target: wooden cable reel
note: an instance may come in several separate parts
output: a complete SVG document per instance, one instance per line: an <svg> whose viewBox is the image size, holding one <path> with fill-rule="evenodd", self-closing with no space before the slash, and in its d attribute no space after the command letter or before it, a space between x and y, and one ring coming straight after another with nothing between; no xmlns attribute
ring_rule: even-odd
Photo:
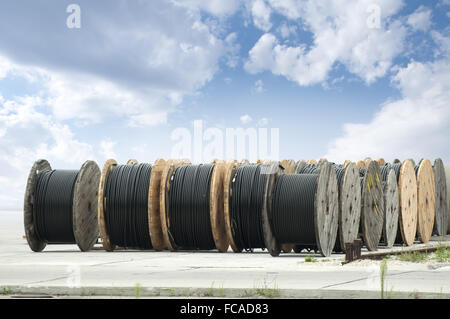
<svg viewBox="0 0 450 319"><path fill-rule="evenodd" d="M444 166L442 160L438 158L435 160L434 165L435 189L436 195L435 206L436 204L435 212L434 233L440 236L444 236L447 231L447 227L449 223L448 206L447 187L449 187L446 180L446 174Z"/></svg>
<svg viewBox="0 0 450 319"><path fill-rule="evenodd" d="M283 160L279 162L284 169L284 173L289 174L291 174L295 172L295 170L296 164L294 160ZM283 244L281 249L284 253L288 253L292 251L294 247L294 245L292 244Z"/></svg>
<svg viewBox="0 0 450 319"><path fill-rule="evenodd" d="M383 181L384 189L385 212L385 216L383 226L383 241L387 248L392 248L395 242L397 236L399 215L400 206L397 180L394 169L391 169L385 181Z"/></svg>
<svg viewBox="0 0 450 319"><path fill-rule="evenodd" d="M417 217L418 213L417 204L417 181L413 164L410 160L405 160L402 164L400 170L398 180L400 204L399 225L400 227L401 237L405 245L409 246L413 244L416 235L417 227Z"/></svg>
<svg viewBox="0 0 450 319"><path fill-rule="evenodd" d="M229 247L229 239L228 239L224 213L224 183L226 164L224 161L213 160L214 165L210 185L210 213L211 227L216 248L221 252L227 252Z"/></svg>
<svg viewBox="0 0 450 319"><path fill-rule="evenodd" d="M435 218L436 202L435 180L433 168L431 162L425 159L420 161L419 165L416 167L417 189L418 212L417 219L417 234L420 241L424 243L428 242L430 240L433 230Z"/></svg>
<svg viewBox="0 0 450 319"><path fill-rule="evenodd" d="M175 251L179 249L174 242L169 229L170 225L169 212L169 197L168 199L170 188L170 179L174 172L177 167L188 164L192 164L189 161L184 159L180 160L169 159L165 164L164 168L161 173L160 194L160 217L162 229L163 239L164 237L165 246L171 251Z"/></svg>
<svg viewBox="0 0 450 319"><path fill-rule="evenodd" d="M97 241L99 232L97 217L97 194L100 175L100 171L98 165L93 161L87 160L82 166L77 175L73 189L72 202L72 228L75 241L81 251L87 251L91 249ZM51 171L52 169L48 161L43 158L34 162L29 174L26 187L24 202L24 225L26 237L29 246L33 251L38 252L42 251L46 247L47 242L40 238L37 233L33 212L33 208L35 201L36 184L38 180L38 174L41 172Z"/></svg>
<svg viewBox="0 0 450 319"><path fill-rule="evenodd" d="M338 190L336 173L331 164L326 161L321 161L318 166L318 177L314 200L314 222L315 244L318 250L324 256L329 256L334 248L336 242L338 229L339 207ZM281 245L276 240L275 247ZM300 247L296 245L297 252ZM298 170L302 168L297 165Z"/></svg>
<svg viewBox="0 0 450 319"><path fill-rule="evenodd" d="M341 181L341 185L338 185L339 193L339 224L338 239L341 250L345 252L345 243L352 243L358 236L361 213L361 191L359 171L356 167L356 164L349 162L346 167Z"/></svg>
<svg viewBox="0 0 450 319"><path fill-rule="evenodd" d="M365 245L369 251L376 251L382 235L384 219L384 199L383 186L381 182L380 171L380 167L376 161L371 161L368 166L363 178L362 187L361 212L361 228Z"/></svg>

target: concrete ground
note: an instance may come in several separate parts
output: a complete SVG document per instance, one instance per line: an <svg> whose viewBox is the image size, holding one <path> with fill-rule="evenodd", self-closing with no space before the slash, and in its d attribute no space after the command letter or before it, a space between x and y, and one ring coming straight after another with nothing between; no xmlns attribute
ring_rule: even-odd
<svg viewBox="0 0 450 319"><path fill-rule="evenodd" d="M92 252L81 253L76 245L48 245L42 253L32 253L23 237L23 224L21 212L0 211L0 293L3 297L40 296L49 296L153 297L278 297L311 298L380 298L380 261L363 260L342 266L343 255L337 254L325 259L315 255L316 262L305 262L305 254L285 254L275 258L262 251L252 253L182 252L122 251L104 252L99 244ZM409 263L396 260L388 260L385 284L385 296L395 298L450 298L450 263L442 263L432 260L425 263ZM436 245L440 239L436 239L429 245Z"/></svg>

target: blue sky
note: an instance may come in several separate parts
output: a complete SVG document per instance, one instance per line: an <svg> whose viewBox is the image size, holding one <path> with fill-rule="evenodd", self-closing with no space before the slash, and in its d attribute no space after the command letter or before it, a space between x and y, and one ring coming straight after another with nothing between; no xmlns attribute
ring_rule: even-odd
<svg viewBox="0 0 450 319"><path fill-rule="evenodd" d="M0 2L0 190L0 208L20 208L28 170L36 158L46 158L57 168L77 168L87 159L95 159L101 168L106 158L115 157L120 163L134 157L143 162L151 162L158 158L170 158L176 141L170 138L176 127L192 131L194 121L202 120L205 128L272 128L279 128L279 159L305 159L325 157L336 162L362 159L368 156L390 160L394 158L443 158L446 163L450 160L450 152L446 146L450 133L450 1L363 0L359 1L258 0L76 1L16 1ZM65 12L70 3L80 7L81 28L67 28L67 18L74 12Z"/></svg>

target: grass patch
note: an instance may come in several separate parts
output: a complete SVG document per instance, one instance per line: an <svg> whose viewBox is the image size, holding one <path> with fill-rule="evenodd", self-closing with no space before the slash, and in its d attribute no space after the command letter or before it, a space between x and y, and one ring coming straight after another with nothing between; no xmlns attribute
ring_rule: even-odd
<svg viewBox="0 0 450 319"><path fill-rule="evenodd" d="M256 295L269 298L278 297L280 296L280 291L275 282L274 287L275 288L255 288L255 291Z"/></svg>
<svg viewBox="0 0 450 319"><path fill-rule="evenodd" d="M440 246L438 246L435 252L434 259L440 262L446 262L450 261L450 247Z"/></svg>
<svg viewBox="0 0 450 319"><path fill-rule="evenodd" d="M225 295L223 287L223 283L222 283L219 289L219 296L223 298L225 297Z"/></svg>
<svg viewBox="0 0 450 319"><path fill-rule="evenodd" d="M387 260L385 259L383 259L380 265L380 286L381 292L380 290L381 295L381 299L384 299L385 297L385 284L387 268Z"/></svg>
<svg viewBox="0 0 450 319"><path fill-rule="evenodd" d="M427 260L428 259L428 255L427 253L417 252L406 252L408 253L403 253L397 256L397 259L401 261L410 262L423 262Z"/></svg>
<svg viewBox="0 0 450 319"><path fill-rule="evenodd" d="M277 285L277 283L275 279L273 281L273 288L269 287L271 286L268 281L265 277L262 284L260 288L258 284L258 286L254 287L254 295L264 297L271 298L280 296L280 290Z"/></svg>
<svg viewBox="0 0 450 319"><path fill-rule="evenodd" d="M317 262L317 259L310 256L306 256L304 260L304 262Z"/></svg>
<svg viewBox="0 0 450 319"><path fill-rule="evenodd" d="M141 294L141 287L139 283L136 283L135 287L134 291L135 289L135 298L138 298L136 299L140 298Z"/></svg>
<svg viewBox="0 0 450 319"><path fill-rule="evenodd" d="M214 296L214 290L213 285L214 287L214 280L211 285L211 286L208 291L204 293L204 297L210 297Z"/></svg>

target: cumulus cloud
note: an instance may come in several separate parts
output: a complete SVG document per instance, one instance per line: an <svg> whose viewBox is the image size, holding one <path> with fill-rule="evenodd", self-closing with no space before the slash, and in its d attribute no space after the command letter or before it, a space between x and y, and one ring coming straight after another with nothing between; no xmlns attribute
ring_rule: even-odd
<svg viewBox="0 0 450 319"><path fill-rule="evenodd" d="M399 68L392 80L401 92L401 98L397 100L386 102L369 123L351 124L344 124L343 136L334 140L325 156L332 161L342 162L346 159L355 160L363 159L367 156L374 158L383 157L387 160L413 158L418 160L423 157L430 158L442 157L446 161L450 161L450 151L442 146L447 144L450 133L450 60L448 56L432 62L421 62L413 61L403 68ZM443 37L442 41L446 41L448 46L450 38ZM441 48L446 51L446 46Z"/></svg>
<svg viewBox="0 0 450 319"><path fill-rule="evenodd" d="M284 22L278 27L277 31L280 33L281 37L285 39L295 35L297 34L297 26L295 25L290 25L285 22Z"/></svg>
<svg viewBox="0 0 450 319"><path fill-rule="evenodd" d="M223 2L219 1L203 2L195 7L195 0L189 5L166 1L130 2L80 1L82 25L81 29L68 29L65 24L67 0L56 3L39 0L30 2L19 0L9 3L0 2L0 39L0 55L17 65L26 66L41 75L49 94L48 101L52 110L59 119L78 118L97 121L111 114L128 117L132 123L157 124L165 120L161 113L169 113L187 95L193 94L211 80L219 68L220 60L226 55L229 65L236 64L234 36L216 34L201 16L200 8L216 14L228 14L237 9L237 1ZM148 121L151 113L159 120Z"/></svg>
<svg viewBox="0 0 450 319"><path fill-rule="evenodd" d="M49 159L53 164L60 163L70 166L78 166L87 159L93 158L93 150L92 146L75 138L73 133L68 126L55 122L50 115L44 114L36 110L42 103L40 97L30 96L9 100L0 96L0 165L1 169L0 186L4 198L1 202L0 209L9 208L17 208L21 206L28 172L33 162L39 158Z"/></svg>
<svg viewBox="0 0 450 319"><path fill-rule="evenodd" d="M313 85L325 81L335 66L339 64L346 66L347 70L363 79L368 84L373 83L376 79L384 76L392 66L394 58L402 51L407 29L400 21L393 19L393 15L397 13L402 6L402 0L391 1L383 0L378 1L381 16L379 28L372 27L368 22L370 15L367 10L373 1L305 1L301 2L290 0L284 1L269 1L274 10L290 19L300 19L305 30L310 31L314 40L311 46L304 44L293 46L280 43L274 34L265 32L250 51L248 60L245 64L245 69L251 73L269 71L277 75L281 75L303 86Z"/></svg>
<svg viewBox="0 0 450 319"><path fill-rule="evenodd" d="M251 3L251 13L253 17L253 22L256 27L262 30L267 32L268 31L272 28L272 24L270 21L271 12L271 8L268 6L264 0L253 0Z"/></svg>
<svg viewBox="0 0 450 319"><path fill-rule="evenodd" d="M205 11L213 15L221 17L231 15L235 13L239 8L241 4L241 0L225 0L227 1L219 0L210 0L206 1L202 0L174 0L177 4L187 6L193 9L200 9Z"/></svg>
<svg viewBox="0 0 450 319"><path fill-rule="evenodd" d="M257 93L261 93L265 91L264 86L264 84L262 80L257 80L254 85L254 91Z"/></svg>
<svg viewBox="0 0 450 319"><path fill-rule="evenodd" d="M415 10L415 12L408 16L407 21L407 22L411 27L414 30L426 31L430 28L431 24L431 16L432 14L430 9L423 6L420 6L419 8Z"/></svg>
<svg viewBox="0 0 450 319"><path fill-rule="evenodd" d="M115 154L114 147L116 146L116 142L113 141L109 139L105 140L102 140L100 143L100 154L104 156L104 158L108 159L111 158L115 158L116 156L116 152Z"/></svg>

